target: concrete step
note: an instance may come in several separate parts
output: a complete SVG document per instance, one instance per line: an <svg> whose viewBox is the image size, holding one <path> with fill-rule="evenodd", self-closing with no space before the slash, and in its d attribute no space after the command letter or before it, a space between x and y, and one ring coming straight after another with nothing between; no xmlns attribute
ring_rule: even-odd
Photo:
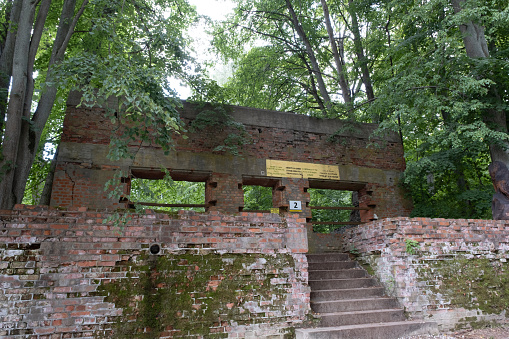
<svg viewBox="0 0 509 339"><path fill-rule="evenodd" d="M405 321L404 311L395 298L384 297L384 288L355 262L349 259L348 254L332 253L306 255L308 259L309 284L311 288L311 308L320 318L320 328L296 329L296 339L394 339L406 336L425 334L438 334L437 323L419 321Z"/></svg>
<svg viewBox="0 0 509 339"><path fill-rule="evenodd" d="M349 261L350 259L348 254L346 253L322 253L320 254L307 254L308 263L322 263L342 261Z"/></svg>
<svg viewBox="0 0 509 339"><path fill-rule="evenodd" d="M308 263L308 271L323 270L334 270L349 269L358 267L357 263L354 261L339 261L335 262L314 262Z"/></svg>
<svg viewBox="0 0 509 339"><path fill-rule="evenodd" d="M337 279L315 280L309 280L308 282L310 286L312 291L326 290L339 289L348 289L357 288L372 287L377 285L376 279L371 278L367 277L365 278L343 279Z"/></svg>
<svg viewBox="0 0 509 339"><path fill-rule="evenodd" d="M374 287L357 288L347 289L337 289L314 291L312 289L310 297L313 302L327 301L341 300L354 299L359 299L373 297L380 297L384 296L384 288L379 286Z"/></svg>
<svg viewBox="0 0 509 339"><path fill-rule="evenodd" d="M364 311L374 310L391 309L397 309L400 307L399 304L395 298L380 297L378 298L352 299L346 300L329 301L311 302L311 307L314 312L319 313L329 313L343 312Z"/></svg>
<svg viewBox="0 0 509 339"><path fill-rule="evenodd" d="M330 327L350 325L354 325L376 323L382 323L400 321L404 321L405 318L403 309L382 309L380 310L373 310L361 311L345 312L323 313L320 314L320 326L325 327Z"/></svg>
<svg viewBox="0 0 509 339"><path fill-rule="evenodd" d="M434 323L419 321L404 321L400 322L393 322L373 324L351 325L336 327L301 329L296 329L296 339L395 339L403 337L418 335L429 335L438 333L437 325Z"/></svg>
<svg viewBox="0 0 509 339"><path fill-rule="evenodd" d="M317 270L309 271L309 280L319 280L340 279L363 278L367 276L365 269L344 269L342 270Z"/></svg>

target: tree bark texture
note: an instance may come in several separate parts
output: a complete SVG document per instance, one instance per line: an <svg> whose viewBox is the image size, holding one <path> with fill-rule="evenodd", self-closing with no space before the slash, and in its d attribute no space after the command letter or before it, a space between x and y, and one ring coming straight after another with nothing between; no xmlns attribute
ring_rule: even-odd
<svg viewBox="0 0 509 339"><path fill-rule="evenodd" d="M17 156L22 123L24 103L27 84L27 69L29 57L28 52L30 45L30 39L36 5L34 0L22 0L22 6L17 31L13 57L12 78L12 84L7 112L7 119L5 127L4 139L2 145L3 158L0 164L0 168L4 174L0 183L0 208L12 208L16 201L12 188L14 181L14 175L16 171Z"/></svg>
<svg viewBox="0 0 509 339"><path fill-rule="evenodd" d="M354 0L349 0L348 9L352 22L351 29L353 36L354 47L357 58L361 72L362 76L362 81L364 85L366 93L367 101L371 102L375 100L374 92L371 79L370 72L368 65L368 60L364 53L364 49L362 43L362 37L360 32L357 14L354 8ZM379 119L377 116L373 116L372 119L374 123L378 123Z"/></svg>
<svg viewBox="0 0 509 339"><path fill-rule="evenodd" d="M20 141L20 146L17 159L17 168L12 189L16 198L16 203L20 203L23 196L30 171L37 153L41 136L44 128L50 115L56 98L57 90L57 86L48 86L45 92L41 95L35 112L30 122L23 125ZM75 16L74 13L76 5L76 0L65 0L60 18L59 27L53 44L53 48L46 77L46 82L51 82L52 78L52 70L55 64L63 60L64 55L67 45L79 18L82 13L88 1L84 1L80 9Z"/></svg>
<svg viewBox="0 0 509 339"><path fill-rule="evenodd" d="M4 124L7 107L8 92L12 70L13 56L17 30L22 4L22 0L11 0L11 8L8 15L8 19L9 24L5 33L5 39L3 42L3 47L0 56L0 139L4 132Z"/></svg>
<svg viewBox="0 0 509 339"><path fill-rule="evenodd" d="M50 6L51 0L40 0L37 18L34 24L34 14L39 0L14 0L22 3L12 58L13 62L12 71L12 84L8 106L6 126L2 146L3 158L0 164L0 170L3 175L0 182L0 208L8 209L17 203L21 203L27 180L37 152L41 136L56 99L57 89L55 85L47 87L40 97L36 110L32 116L30 109L33 97L33 66ZM81 7L75 14L76 0L64 0L58 28L55 38L46 76L46 81L51 82L53 69L56 64L63 60L68 43L81 16L89 0L84 0Z"/></svg>

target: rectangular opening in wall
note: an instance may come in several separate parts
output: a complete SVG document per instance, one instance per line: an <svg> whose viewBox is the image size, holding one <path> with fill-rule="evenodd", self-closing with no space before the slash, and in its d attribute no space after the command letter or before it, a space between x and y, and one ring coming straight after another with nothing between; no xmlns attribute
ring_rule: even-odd
<svg viewBox="0 0 509 339"><path fill-rule="evenodd" d="M139 205L144 207L162 211L175 212L182 209L191 210L202 212L206 210L205 197L205 182L207 175L196 175L196 173L182 173L165 171L132 170L130 184L130 205Z"/></svg>
<svg viewBox="0 0 509 339"><path fill-rule="evenodd" d="M319 233L339 233L346 228L353 227L360 224L360 216L358 206L355 196L357 192L346 190L327 189L317 188L310 188L308 191L310 195L310 201L309 205L312 212L312 218L310 222L313 226L313 231Z"/></svg>
<svg viewBox="0 0 509 339"><path fill-rule="evenodd" d="M261 178L251 177L244 177L242 187L244 194L244 204L243 211L262 212L269 213L273 205L273 191L278 181L274 179L270 179L265 177Z"/></svg>
<svg viewBox="0 0 509 339"><path fill-rule="evenodd" d="M254 211L269 212L273 205L272 202L272 187L267 187L252 185L243 185L244 197L244 206L243 211Z"/></svg>

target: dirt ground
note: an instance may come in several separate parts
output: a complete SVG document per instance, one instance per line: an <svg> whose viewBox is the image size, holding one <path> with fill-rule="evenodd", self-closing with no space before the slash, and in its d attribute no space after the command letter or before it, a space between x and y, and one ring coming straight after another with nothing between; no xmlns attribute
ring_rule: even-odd
<svg viewBox="0 0 509 339"><path fill-rule="evenodd" d="M472 330L462 330L445 334L436 335L416 336L409 337L404 339L469 339L509 339L509 325L504 325L506 326L487 328Z"/></svg>

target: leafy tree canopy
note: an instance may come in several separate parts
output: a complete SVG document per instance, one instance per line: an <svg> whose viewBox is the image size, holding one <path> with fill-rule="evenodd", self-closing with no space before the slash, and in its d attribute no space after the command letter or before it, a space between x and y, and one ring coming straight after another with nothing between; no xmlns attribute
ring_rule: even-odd
<svg viewBox="0 0 509 339"><path fill-rule="evenodd" d="M154 142L171 147L170 134L181 126L175 109L180 103L168 82L170 76L185 79L195 66L187 51L188 39L185 35L186 28L197 20L195 9L184 0L132 0L126 1L106 0L8 0L0 5L0 122L0 133L2 137L0 163L0 207L9 208L22 201L24 192L27 187L26 202L37 203L42 186L42 179L49 166L42 150L47 143L57 146L67 95L72 89L84 92L82 105L104 105L104 98L122 98L119 105L110 109L107 114L116 125L110 157L114 159L129 156L126 145L133 140Z"/></svg>
<svg viewBox="0 0 509 339"><path fill-rule="evenodd" d="M490 197L493 192L486 167L491 161L500 160L509 165L507 124L509 40L509 2L505 0L403 0L314 0L300 1L236 0L237 6L234 14L224 22L216 25L214 43L219 55L235 63L234 75L224 87L231 103L271 109L288 110L310 115L352 119L357 121L380 122L380 129L390 129L400 133L405 149L407 169L401 182L407 187L415 205L414 215L441 217L490 217ZM321 90L319 74L326 90ZM318 68L313 67L314 58Z"/></svg>

